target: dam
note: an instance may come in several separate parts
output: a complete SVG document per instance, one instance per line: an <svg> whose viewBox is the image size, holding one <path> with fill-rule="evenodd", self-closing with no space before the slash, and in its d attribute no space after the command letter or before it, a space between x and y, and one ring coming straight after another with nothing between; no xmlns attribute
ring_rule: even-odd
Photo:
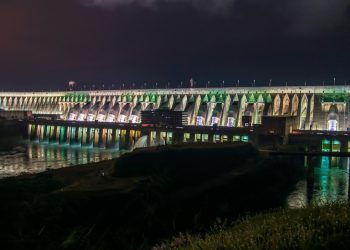
<svg viewBox="0 0 350 250"><path fill-rule="evenodd" d="M28 135L30 139L55 143L66 143L74 145L102 147L115 147L123 149L129 149L142 142L149 146L193 141L214 142L237 141L254 141L262 134L276 134L282 136L286 141L301 142L308 140L322 141L332 145L331 150L339 147L344 150L348 148L349 110L349 102L350 86L282 86L280 87L249 87L149 89L49 92L0 92L0 108L2 113L8 113L25 112L24 119L28 124ZM164 110L186 114L184 123L177 126L151 126L142 122L142 112Z"/></svg>

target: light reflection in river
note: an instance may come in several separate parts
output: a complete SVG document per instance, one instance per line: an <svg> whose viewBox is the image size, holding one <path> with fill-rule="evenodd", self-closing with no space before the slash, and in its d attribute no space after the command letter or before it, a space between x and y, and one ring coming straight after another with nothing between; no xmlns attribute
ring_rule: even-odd
<svg viewBox="0 0 350 250"><path fill-rule="evenodd" d="M10 152L0 152L0 178L27 173L35 173L44 171L48 169L53 169L88 163L101 161L111 159L120 156L120 151L116 150L92 148L64 145L36 143L27 143L22 146L16 148Z"/></svg>
<svg viewBox="0 0 350 250"><path fill-rule="evenodd" d="M314 174L308 178L297 183L294 191L287 197L287 207L296 208L304 207L312 203L321 204L327 202L341 202L349 200L349 158L332 157L331 159L326 156L318 158L315 164Z"/></svg>

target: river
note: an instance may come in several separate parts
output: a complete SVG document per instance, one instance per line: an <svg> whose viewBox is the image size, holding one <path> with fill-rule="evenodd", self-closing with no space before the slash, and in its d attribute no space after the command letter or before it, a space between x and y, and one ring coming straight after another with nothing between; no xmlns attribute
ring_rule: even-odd
<svg viewBox="0 0 350 250"><path fill-rule="evenodd" d="M4 152L0 152L0 178L25 174L36 173L44 171L48 169L54 169L95 162L112 159L120 156L121 152L115 149L104 149L89 147L72 146L68 145L53 144L33 142L27 142L25 141L10 151Z"/></svg>
<svg viewBox="0 0 350 250"><path fill-rule="evenodd" d="M0 152L0 178L25 174L42 172L48 169L54 169L101 161L119 157L123 153L115 149L103 149L97 148L33 142L25 141L10 151L4 152ZM330 162L328 157L320 157L314 164L314 173L311 177L299 181L286 200L286 207L293 208L298 208L306 206L312 203L318 203L340 201L347 201L349 193L349 158L335 158L334 156Z"/></svg>
<svg viewBox="0 0 350 250"><path fill-rule="evenodd" d="M314 174L298 182L293 192L287 197L286 206L290 208L297 208L304 207L310 204L321 204L327 202L341 202L348 201L349 197L349 158L332 157L331 159L326 156L318 158L310 167L314 167Z"/></svg>

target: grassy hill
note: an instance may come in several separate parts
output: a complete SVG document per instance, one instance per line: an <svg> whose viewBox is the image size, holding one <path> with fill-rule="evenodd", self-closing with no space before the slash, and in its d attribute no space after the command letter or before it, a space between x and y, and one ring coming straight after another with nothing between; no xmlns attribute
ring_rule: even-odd
<svg viewBox="0 0 350 250"><path fill-rule="evenodd" d="M181 234L170 241L154 248L154 250L169 249L247 249L349 249L350 241L350 204L327 204L321 207L313 206L307 208L295 210L281 210L257 215L252 217L244 218L228 226L217 226L213 228L211 232L202 237L198 235Z"/></svg>

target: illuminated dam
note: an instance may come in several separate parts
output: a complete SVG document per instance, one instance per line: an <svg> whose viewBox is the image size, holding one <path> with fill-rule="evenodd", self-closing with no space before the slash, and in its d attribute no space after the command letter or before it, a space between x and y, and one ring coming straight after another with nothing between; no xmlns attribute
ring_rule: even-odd
<svg viewBox="0 0 350 250"><path fill-rule="evenodd" d="M129 149L137 145L146 146L194 141L245 141L254 140L254 132L260 130L261 134L268 133L284 135L288 134L297 137L318 135L332 144L332 140L327 137L337 136L342 139L347 138L347 131L350 126L349 121L349 102L350 86L304 86L289 87L253 87L207 88L158 89L52 92L0 92L0 107L2 114L15 114L19 112L27 111L31 118L27 119L29 137L33 140L45 141L55 143L63 143L76 144L84 146L115 147L122 149ZM182 112L186 116L182 126L169 126L165 124L157 126L150 126L142 121L141 116L142 111L156 111L163 110ZM341 143L343 148L348 145L347 141Z"/></svg>

